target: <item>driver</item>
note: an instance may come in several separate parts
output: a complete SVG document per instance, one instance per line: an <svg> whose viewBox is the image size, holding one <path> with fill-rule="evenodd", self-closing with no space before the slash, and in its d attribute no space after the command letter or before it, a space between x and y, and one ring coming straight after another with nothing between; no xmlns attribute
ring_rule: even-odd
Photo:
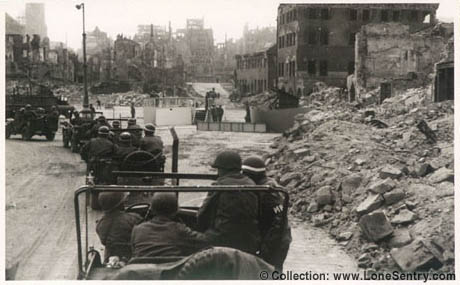
<svg viewBox="0 0 460 285"><path fill-rule="evenodd" d="M133 227L142 221L142 217L137 214L124 212L124 202L127 198L127 194L122 192L104 192L99 194L98 201L104 213L103 217L97 222L96 231L102 244L105 246L104 262L108 261L109 257L113 256L117 256L122 260L128 260L131 256L130 238Z"/></svg>
<svg viewBox="0 0 460 285"><path fill-rule="evenodd" d="M152 219L135 226L132 232L131 241L133 249L133 257L155 257L188 256L208 246L205 236L201 233L192 230L185 225L174 220L177 213L178 207L177 197L175 193L166 193L156 192L152 199L151 206L151 210L154 215Z"/></svg>
<svg viewBox="0 0 460 285"><path fill-rule="evenodd" d="M128 132L122 132L119 137L118 140L118 147L115 153L114 157L116 160L123 161L126 156L133 152L137 150L137 148L133 146L132 145L132 141L131 143L132 138L131 134Z"/></svg>

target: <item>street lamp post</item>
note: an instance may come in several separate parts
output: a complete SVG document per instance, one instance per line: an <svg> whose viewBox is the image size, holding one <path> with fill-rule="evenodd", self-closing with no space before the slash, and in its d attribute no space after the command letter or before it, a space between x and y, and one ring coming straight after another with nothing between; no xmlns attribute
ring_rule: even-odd
<svg viewBox="0 0 460 285"><path fill-rule="evenodd" d="M83 35L82 33L83 39L83 61L84 89L83 108L88 108L89 106L88 90L87 81L87 69L86 48L86 43L85 22L85 8L84 3L80 3L82 4L76 5L76 7L78 10L82 9L83 21Z"/></svg>

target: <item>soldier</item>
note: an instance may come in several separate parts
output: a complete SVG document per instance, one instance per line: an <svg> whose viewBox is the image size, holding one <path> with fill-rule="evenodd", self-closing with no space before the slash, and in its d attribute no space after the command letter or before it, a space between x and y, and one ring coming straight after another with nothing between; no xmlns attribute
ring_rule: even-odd
<svg viewBox="0 0 460 285"><path fill-rule="evenodd" d="M279 192L268 192L261 194L261 218L258 222L262 237L262 244L260 256L269 263L275 266L276 269L282 271L284 261L287 255L292 238L289 223L286 216L283 216L283 198ZM243 173L253 180L258 185L267 185L280 187L274 180L270 180L266 175L266 170L264 161L258 157L253 156L244 160L242 167Z"/></svg>
<svg viewBox="0 0 460 285"><path fill-rule="evenodd" d="M154 125L150 123L146 124L144 128L144 132L145 136L140 141L140 149L151 153L155 155L159 153L163 152L163 143L161 137L157 136L154 135L156 129Z"/></svg>
<svg viewBox="0 0 460 285"><path fill-rule="evenodd" d="M21 127L19 128L22 129L28 122L37 118L37 114L33 111L31 105L29 104L28 103L25 107L24 115Z"/></svg>
<svg viewBox="0 0 460 285"><path fill-rule="evenodd" d="M91 137L96 137L98 133L98 131L101 126L105 126L109 128L110 129L111 127L109 123L106 120L105 116L102 115L98 117L96 124L92 127L90 133L91 131Z"/></svg>
<svg viewBox="0 0 460 285"><path fill-rule="evenodd" d="M76 109L73 113L73 115L74 117L70 120L71 124L75 126L76 125L80 125L82 122L82 118L81 120L80 115L78 111Z"/></svg>
<svg viewBox="0 0 460 285"><path fill-rule="evenodd" d="M183 224L175 221L175 217L177 213L178 207L177 197L175 193L164 193L158 192L153 195L151 206L151 210L154 216L151 220L142 223L134 227L132 234L131 241L133 249L133 257L155 257L160 256L164 257L179 256L188 256L204 248L208 245L204 234L194 231Z"/></svg>
<svg viewBox="0 0 460 285"><path fill-rule="evenodd" d="M142 134L140 130L130 130L129 132L131 133L132 137L132 142L133 146L138 147L139 147L141 138L142 138ZM136 119L134 118L129 118L128 121L128 125L127 129L141 129L141 127L140 126L136 124Z"/></svg>
<svg viewBox="0 0 460 285"><path fill-rule="evenodd" d="M260 236L258 222L258 204L257 197L254 193L246 192L214 192L208 194L198 212L197 219L199 229L205 231L205 234L210 241L212 245L232 247L255 255L260 241ZM241 173L241 158L239 154L233 151L224 151L218 154L212 166L218 170L218 178L214 185L256 185L253 181Z"/></svg>
<svg viewBox="0 0 460 285"><path fill-rule="evenodd" d="M127 261L131 256L131 251L130 240L133 227L142 221L142 217L135 213L128 213L124 212L124 202L127 196L126 193L118 192L104 192L99 194L98 200L99 204L104 212L104 216L97 222L96 231L102 243L105 247L104 262L108 261L109 257L113 256L117 256L122 260Z"/></svg>
<svg viewBox="0 0 460 285"><path fill-rule="evenodd" d="M22 126L24 118L24 116L25 108L21 107L18 111L15 112L14 121L16 126Z"/></svg>
<svg viewBox="0 0 460 285"><path fill-rule="evenodd" d="M113 143L108 140L109 130L108 126L101 126L98 131L98 138L93 138L86 144L84 146L81 153L82 158L87 162L87 172L94 171L99 173L102 171L97 171L97 165L100 159L105 159L110 158L116 153L117 147Z"/></svg>
<svg viewBox="0 0 460 285"><path fill-rule="evenodd" d="M111 131L114 133L113 142L117 144L118 144L118 141L121 130L121 126L120 121L117 120L112 122L112 127Z"/></svg>
<svg viewBox="0 0 460 285"><path fill-rule="evenodd" d="M131 134L128 132L122 132L119 136L119 141L117 150L114 156L115 159L120 161L121 163L127 155L137 150L137 148L133 146L131 142L132 138Z"/></svg>

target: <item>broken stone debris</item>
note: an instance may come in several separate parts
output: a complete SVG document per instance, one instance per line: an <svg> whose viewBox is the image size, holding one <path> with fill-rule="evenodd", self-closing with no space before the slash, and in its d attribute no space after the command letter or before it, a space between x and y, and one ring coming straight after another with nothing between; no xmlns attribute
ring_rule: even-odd
<svg viewBox="0 0 460 285"><path fill-rule="evenodd" d="M426 248L422 241L418 240L401 248L395 248L390 251L391 255L394 260L401 269L406 272L421 271L425 271L431 268L438 268L442 265L440 261Z"/></svg>
<svg viewBox="0 0 460 285"><path fill-rule="evenodd" d="M364 235L371 241L377 242L389 236L393 233L393 228L389 222L386 216L383 212L376 212L369 214L365 215L360 218L359 224Z"/></svg>

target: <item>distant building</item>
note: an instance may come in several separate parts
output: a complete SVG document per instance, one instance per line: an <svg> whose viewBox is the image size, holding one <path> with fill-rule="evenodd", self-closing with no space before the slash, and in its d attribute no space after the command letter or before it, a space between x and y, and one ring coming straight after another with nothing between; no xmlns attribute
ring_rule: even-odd
<svg viewBox="0 0 460 285"><path fill-rule="evenodd" d="M185 68L190 80L209 82L214 82L215 78L213 66L214 48L213 29L204 29L204 20L200 19L187 19L186 25L186 29L177 30L177 46L178 54L181 54L185 64Z"/></svg>
<svg viewBox="0 0 460 285"><path fill-rule="evenodd" d="M240 53L243 54L256 52L265 49L267 49L276 43L276 27L266 27L253 29L249 29L247 24L246 24L243 31L243 36L241 40Z"/></svg>
<svg viewBox="0 0 460 285"><path fill-rule="evenodd" d="M25 33L30 35L37 34L42 38L47 37L47 28L45 18L45 3L26 3L25 12Z"/></svg>
<svg viewBox="0 0 460 285"><path fill-rule="evenodd" d="M92 32L88 32L87 34L86 43L86 51L88 56L96 55L97 54L102 52L106 49L109 48L111 44L111 40L108 36L106 32L103 32L96 26L94 30Z"/></svg>
<svg viewBox="0 0 460 285"><path fill-rule="evenodd" d="M264 51L241 55L236 55L237 67L235 73L235 86L240 94L246 94L248 93L257 94L276 87L276 54L277 48L275 44L271 47Z"/></svg>
<svg viewBox="0 0 460 285"><path fill-rule="evenodd" d="M5 13L5 34L13 34L24 35L25 33L25 26L20 24L17 20L13 18L7 13Z"/></svg>
<svg viewBox="0 0 460 285"><path fill-rule="evenodd" d="M278 8L277 25L277 42L278 46L277 59L278 87L292 94L300 95L310 93L314 82L321 81L331 85L340 86L346 86L346 77L354 72L355 66L355 36L362 26L369 23L390 22L398 22L408 25L411 32L436 23L436 10L439 4L280 4Z"/></svg>

